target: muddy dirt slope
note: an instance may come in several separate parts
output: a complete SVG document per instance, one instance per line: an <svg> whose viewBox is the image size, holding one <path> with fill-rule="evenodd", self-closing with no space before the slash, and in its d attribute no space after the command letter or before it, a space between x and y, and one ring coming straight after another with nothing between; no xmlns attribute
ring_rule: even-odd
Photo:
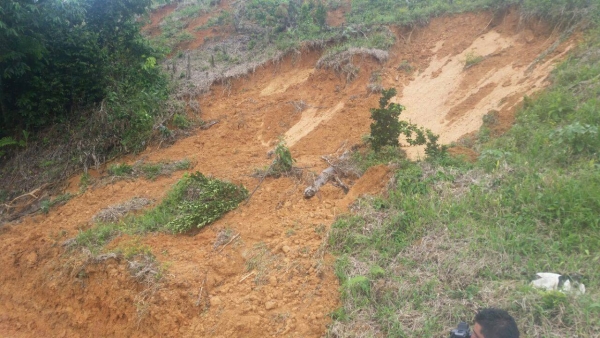
<svg viewBox="0 0 600 338"><path fill-rule="evenodd" d="M347 212L352 200L364 194L377 194L385 188L389 170L384 166L373 168L352 183L348 196L334 186L326 185L317 197L307 200L301 196L307 182L293 178L266 179L250 201L199 232L185 235L155 234L137 238L124 236L111 241L108 249L139 247L148 248L165 270L161 283L140 283L131 277L125 258L107 256L91 258L87 252L67 252L61 243L92 226L91 218L103 208L141 196L158 202L183 173L153 180L124 180L91 189L49 212L0 226L0 337L321 337L326 331L330 313L340 305L337 280L332 269L334 258L326 252L327 230L338 214ZM151 161L190 159L195 170L254 189L259 181L250 174L271 163L266 154L283 134L306 178L328 166L320 156L338 153L360 142L361 136L369 132L369 108L377 106L378 95L366 91L375 71L382 86L398 88L397 101L408 107L402 117L438 132L445 144L479 129L484 115L495 109L497 133L506 130L523 95L531 94L546 85L548 73L570 47L569 40L549 49L559 38L542 24L522 24L514 13L500 19L484 13L434 19L429 26L412 30L396 29L398 44L392 49L388 63L380 64L369 56L355 55L353 62L360 70L356 79L349 83L332 71L314 68L322 52L306 50L264 67L245 78L233 81L231 87L213 86L210 92L198 98L204 120L220 121L207 130L200 130L170 147L149 149L138 156L119 160L132 163L141 158ZM422 150L410 150L411 157L422 157ZM223 233L233 234L227 242L219 240ZM299 100L306 104L304 111L296 108ZM468 67L464 66L475 57L482 57ZM537 57L549 50L543 59Z"/></svg>

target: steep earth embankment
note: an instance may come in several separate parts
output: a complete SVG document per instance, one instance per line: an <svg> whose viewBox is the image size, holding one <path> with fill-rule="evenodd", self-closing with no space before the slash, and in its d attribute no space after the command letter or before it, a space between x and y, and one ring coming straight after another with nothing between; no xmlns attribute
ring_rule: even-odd
<svg viewBox="0 0 600 338"><path fill-rule="evenodd" d="M333 257L324 253L327 230L337 215L348 211L348 205L359 195L382 192L389 176L387 167L375 167L354 183L348 195L327 184L318 196L308 201L301 196L306 183L292 178L266 179L250 201L201 231L188 235L153 234L138 238L120 237L108 246L147 246L166 270L163 280L157 284L140 284L130 276L125 259L109 258L95 263L82 254L65 251L61 243L91 226L90 218L105 207L139 196L159 201L182 174L150 180L121 181L91 189L45 215L37 215L0 227L0 336L11 337L124 337L322 337L330 320L328 316L339 305L338 282L332 269ZM570 46L569 41L561 43L540 61L536 59L559 39L547 26L522 24L515 13L496 19L490 14L468 14L432 20L429 26L412 30L397 29L398 41L387 64L381 65L367 56L355 55L353 63L361 69L356 79L349 83L332 71L314 68L321 51L305 51L259 69L248 77L233 81L230 87L213 86L210 92L197 98L204 120L219 120L212 128L198 131L167 149L149 149L138 156L120 160L132 162L142 157L149 161L192 159L194 170L245 185L251 191L259 182L249 175L270 163L265 155L284 134L299 167L316 174L328 165L320 157L360 143L361 136L369 132L369 108L377 106L378 95L366 91L373 72L378 72L381 84L398 88L397 101L408 107L402 117L438 132L446 144L479 129L484 114L497 109L497 133L505 130L512 123L516 104L525 96L545 86L548 73ZM227 245L214 247L221 229L240 235ZM467 55L484 58L465 70ZM292 102L306 102L306 109L300 112Z"/></svg>

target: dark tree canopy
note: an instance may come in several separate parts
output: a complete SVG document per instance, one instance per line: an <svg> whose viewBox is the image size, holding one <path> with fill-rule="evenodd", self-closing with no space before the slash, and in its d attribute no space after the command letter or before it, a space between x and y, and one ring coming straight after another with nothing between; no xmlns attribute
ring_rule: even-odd
<svg viewBox="0 0 600 338"><path fill-rule="evenodd" d="M145 59L151 52L140 36L136 16L144 13L152 0L0 0L0 137L18 129L36 129L64 119L71 119L79 109L101 101L115 84L141 71Z"/></svg>

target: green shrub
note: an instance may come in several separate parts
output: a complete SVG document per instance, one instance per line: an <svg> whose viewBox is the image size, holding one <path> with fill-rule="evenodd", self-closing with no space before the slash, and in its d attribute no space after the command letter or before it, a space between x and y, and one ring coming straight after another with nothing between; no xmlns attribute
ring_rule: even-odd
<svg viewBox="0 0 600 338"><path fill-rule="evenodd" d="M388 145L394 147L398 147L399 143L398 139L402 130L402 125L399 119L400 114L406 108L399 104L389 102L392 97L396 95L396 88L391 88L383 91L379 103L379 108L371 108L371 117L374 122L371 125L370 144L375 152L379 152L383 147Z"/></svg>
<svg viewBox="0 0 600 338"><path fill-rule="evenodd" d="M175 233L180 233L188 231L194 228L201 228L219 218L225 213L233 209L248 196L247 190L242 186L237 186L233 184L215 179L206 177L202 174L197 172L183 178L173 190L181 193L178 199L181 199L177 206L176 218L169 222L166 226L167 229Z"/></svg>
<svg viewBox="0 0 600 338"><path fill-rule="evenodd" d="M46 199L41 202L40 209L43 213L48 213L50 209L54 206L63 204L70 200L70 199L74 197L75 196L69 193L65 193L65 194L60 195L53 199Z"/></svg>
<svg viewBox="0 0 600 338"><path fill-rule="evenodd" d="M278 144L275 150L275 157L274 162L272 166L271 173L275 175L279 175L284 173L291 172L293 164L296 160L293 158L289 149L286 145L284 140L281 140Z"/></svg>
<svg viewBox="0 0 600 338"><path fill-rule="evenodd" d="M371 125L371 132L369 140L372 148L375 152L379 152L383 147L387 146L398 147L400 135L404 135L408 144L412 146L427 144L426 153L432 157L440 157L445 155L447 147L436 144L439 136L434 134L430 131L411 123L399 119L400 114L406 108L399 104L389 102L397 93L395 88L386 89L382 90L382 96L379 102L379 108L371 108L371 117L374 122Z"/></svg>
<svg viewBox="0 0 600 338"><path fill-rule="evenodd" d="M125 163L117 163L119 164L114 164L109 166L108 170L109 174L113 176L117 176L121 177L126 176L133 174L133 168L132 166Z"/></svg>
<svg viewBox="0 0 600 338"><path fill-rule="evenodd" d="M353 296L355 297L360 295L365 296L369 296L371 288L370 281L367 277L363 276L357 276L348 279L344 284L343 288L347 296Z"/></svg>

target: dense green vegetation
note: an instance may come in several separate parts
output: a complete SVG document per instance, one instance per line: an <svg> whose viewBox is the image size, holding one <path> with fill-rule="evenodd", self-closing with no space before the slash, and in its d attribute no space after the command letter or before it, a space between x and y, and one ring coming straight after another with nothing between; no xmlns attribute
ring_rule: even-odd
<svg viewBox="0 0 600 338"><path fill-rule="evenodd" d="M486 124L494 123L493 116L486 116L477 148L482 152L477 162L473 164L450 159L413 163L398 159L400 169L395 174L394 183L385 198L370 198L357 203L356 212L339 218L333 226L330 235L330 244L337 255L336 272L342 285L343 306L332 314L334 321L328 335L335 337L351 336L358 330L364 335L397 337L412 336L444 336L461 320L471 320L476 309L489 306L504 307L516 318L523 336L563 336L594 337L600 331L600 273L597 266L600 261L600 135L599 95L600 91L600 36L597 28L592 28L585 43L553 73L553 87L534 99L527 97L514 127L500 138L489 140ZM564 8L567 15L551 23L565 28L565 18L579 17L593 26L598 22L598 4L584 1L524 1L524 14L537 13L548 19L557 19ZM588 292L581 296L535 290L528 285L535 272L582 273ZM415 6L439 5L460 9L471 8L457 0L451 5L436 1L416 1ZM405 7L405 2L377 2L387 8ZM376 155L360 155L357 160L374 162Z"/></svg>
<svg viewBox="0 0 600 338"><path fill-rule="evenodd" d="M2 119L0 136L7 136L16 129L30 130L48 126L53 123L78 118L84 109L105 99L109 119L143 128L149 118L154 97L165 99L165 84L155 68L156 60L152 55L152 51L139 35L139 26L134 17L143 13L150 4L150 0L103 1L99 0L71 1L54 1L3 0L1 8L0 33L0 43L3 47L0 52L0 112ZM133 106L128 106L132 96L141 99ZM141 91L147 92L143 98L139 97Z"/></svg>

